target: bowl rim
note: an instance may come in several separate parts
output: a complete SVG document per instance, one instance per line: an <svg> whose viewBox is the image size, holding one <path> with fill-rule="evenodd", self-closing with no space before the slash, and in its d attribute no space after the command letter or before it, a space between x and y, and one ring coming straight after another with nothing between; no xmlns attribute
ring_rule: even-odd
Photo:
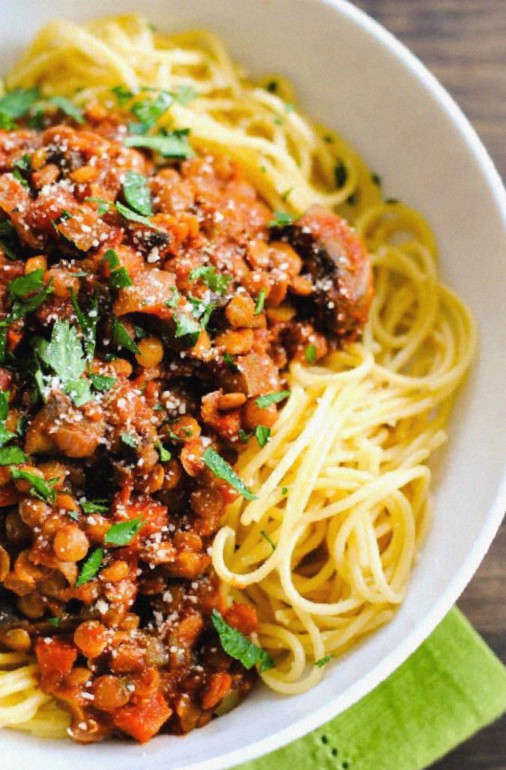
<svg viewBox="0 0 506 770"><path fill-rule="evenodd" d="M260 739L253 734L248 744L228 752L224 746L222 753L197 762L190 762L178 767L182 770L225 770L269 753L311 732L344 711L370 692L407 660L432 632L452 607L475 572L491 544L503 518L506 507L506 470L496 492L494 502L484 514L480 533L460 567L437 598L433 605L396 646L365 674L356 680L351 686L324 705L299 718L289 726ZM391 54L433 99L458 131L462 141L480 165L483 178L490 190L506 236L506 192L498 172L485 147L467 118L445 88L414 53L376 20L348 0L305 0L315 5L327 6L365 32ZM168 747L152 756L146 754L144 762L137 756L131 767L153 770L157 762L171 754ZM23 746L20 747L19 770L28 770L37 750L35 744L26 757L22 758ZM60 754L51 758L55 770L67 769L64 743ZM124 757L129 767L128 753Z"/></svg>
<svg viewBox="0 0 506 770"><path fill-rule="evenodd" d="M505 473L492 505L486 513L480 534L463 563L424 618L414 625L403 641L368 672L346 690L346 709L342 709L340 696L294 722L290 726L260 740L255 740L240 749L220 755L220 770L225 770L274 751L306 735L352 706L374 689L404 663L431 634L451 609L473 576L487 552L500 526L506 511L506 477ZM363 29L391 52L410 73L434 98L440 107L448 114L463 140L481 165L483 176L492 193L506 233L506 189L496 168L482 141L466 116L446 89L430 71L418 56L381 24L348 0L310 0L315 4L321 4L329 6ZM184 766L184 770L216 770L218 757Z"/></svg>

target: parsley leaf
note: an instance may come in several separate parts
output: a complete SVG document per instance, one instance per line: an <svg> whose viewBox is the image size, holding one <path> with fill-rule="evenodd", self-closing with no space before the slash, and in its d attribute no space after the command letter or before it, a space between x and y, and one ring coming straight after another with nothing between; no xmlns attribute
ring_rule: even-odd
<svg viewBox="0 0 506 770"><path fill-rule="evenodd" d="M58 321L54 324L50 341L45 345L39 346L38 353L40 357L58 376L63 384L79 379L85 370L85 363L82 346L75 327L71 326L68 321Z"/></svg>
<svg viewBox="0 0 506 770"><path fill-rule="evenodd" d="M120 202L116 202L115 207L118 212L126 219L132 221L142 224L148 228L156 230L161 230L145 216L140 215Z"/></svg>
<svg viewBox="0 0 506 770"><path fill-rule="evenodd" d="M228 624L217 610L213 609L211 617L213 625L218 633L223 650L231 657L241 662L246 669L251 669L255 664L260 672L266 671L274 667L274 663L271 657L267 652L251 641L239 631Z"/></svg>
<svg viewBox="0 0 506 770"><path fill-rule="evenodd" d="M122 86L114 86L110 90L115 96L120 106L125 106L125 104L133 98L134 94L129 90Z"/></svg>
<svg viewBox="0 0 506 770"><path fill-rule="evenodd" d="M329 662L333 657L332 655L326 655L313 663L313 664L319 668L321 668Z"/></svg>
<svg viewBox="0 0 506 770"><path fill-rule="evenodd" d="M65 97L57 95L51 96L44 100L46 104L54 107L73 119L77 123L81 124L84 123L83 110L78 107Z"/></svg>
<svg viewBox="0 0 506 770"><path fill-rule="evenodd" d="M19 298L31 293L39 291L44 288L43 280L44 270L40 268L12 280L8 285L9 294L11 298Z"/></svg>
<svg viewBox="0 0 506 770"><path fill-rule="evenodd" d="M4 447L0 448L0 466L13 465L22 463L26 462L28 458L20 448L15 446L8 447Z"/></svg>
<svg viewBox="0 0 506 770"><path fill-rule="evenodd" d="M105 500L98 500L96 501L80 501L81 508L86 514L97 513L105 513L109 512L110 504Z"/></svg>
<svg viewBox="0 0 506 770"><path fill-rule="evenodd" d="M137 533L145 526L146 522L139 517L134 519L118 523L111 526L107 531L104 538L104 542L109 545L124 546L130 544Z"/></svg>
<svg viewBox="0 0 506 770"><path fill-rule="evenodd" d="M56 494L53 488L55 481L51 482L48 482L43 478L31 472L15 468L11 468L11 477L15 480L27 480L31 485L29 493L34 496L50 502L55 502Z"/></svg>
<svg viewBox="0 0 506 770"><path fill-rule="evenodd" d="M200 324L193 318L183 313L177 313L176 323L175 338L186 338L185 341L188 347L193 347L197 342L201 329Z"/></svg>
<svg viewBox="0 0 506 770"><path fill-rule="evenodd" d="M91 373L89 376L92 384L95 389L104 392L109 391L115 384L117 380L113 377Z"/></svg>
<svg viewBox="0 0 506 770"><path fill-rule="evenodd" d="M312 364L315 362L317 355L317 349L314 344L310 344L304 349L304 353L305 359L308 364Z"/></svg>
<svg viewBox="0 0 506 770"><path fill-rule="evenodd" d="M16 434L8 430L7 429L4 423L0 423L0 447L3 447L7 443L13 438L14 438Z"/></svg>
<svg viewBox="0 0 506 770"><path fill-rule="evenodd" d="M224 353L223 355L223 359L224 361L232 372L236 372L238 371L238 367L233 358L229 353Z"/></svg>
<svg viewBox="0 0 506 770"><path fill-rule="evenodd" d="M7 325L27 315L37 309L53 291L53 283L51 279L49 284L41 291L27 299L20 300L16 300L13 305L7 319L0 324L1 325Z"/></svg>
<svg viewBox="0 0 506 770"><path fill-rule="evenodd" d="M47 622L55 628L57 628L60 626L61 618L59 617L52 617L48 619Z"/></svg>
<svg viewBox="0 0 506 770"><path fill-rule="evenodd" d="M284 227L289 225L293 223L295 219L293 215L287 212L282 211L278 211L273 213L273 218L268 224L269 228L278 227Z"/></svg>
<svg viewBox="0 0 506 770"><path fill-rule="evenodd" d="M20 248L19 240L17 234L17 232L12 224L8 219L4 221L0 222L0 246L5 256L9 259L14 260L18 258L17 250Z"/></svg>
<svg viewBox="0 0 506 770"><path fill-rule="evenodd" d="M205 464L215 475L225 481L243 496L246 500L253 500L258 498L248 488L244 482L235 472L229 464L212 448L208 447L205 451L202 457Z"/></svg>
<svg viewBox="0 0 506 770"><path fill-rule="evenodd" d="M148 149L166 158L181 159L187 159L193 157L195 154L188 142L187 135L179 131L154 135L137 135L127 136L124 141L125 147L138 147Z"/></svg>
<svg viewBox="0 0 506 770"><path fill-rule="evenodd" d="M151 216L153 212L152 207L150 189L146 177L134 171L129 171L126 175L123 185L123 194L128 205L138 213L142 215Z"/></svg>
<svg viewBox="0 0 506 770"><path fill-rule="evenodd" d="M78 304L77 299L73 291L71 289L71 301L83 335L84 348L88 362L93 360L96 344L96 331L99 318L98 309L98 300L96 296L93 299L90 307L85 315Z"/></svg>
<svg viewBox="0 0 506 770"><path fill-rule="evenodd" d="M137 441L135 437L130 434L126 432L122 432L121 435L121 441L126 445L132 448L137 448Z"/></svg>
<svg viewBox="0 0 506 770"><path fill-rule="evenodd" d="M131 111L138 119L141 123L144 132L148 130L154 125L164 112L170 107L174 100L172 93L162 89L155 99L146 98L135 102L131 107Z"/></svg>
<svg viewBox="0 0 506 770"><path fill-rule="evenodd" d="M4 421L7 418L9 410L9 396L8 392L4 391L0 391L0 421Z"/></svg>
<svg viewBox="0 0 506 770"><path fill-rule="evenodd" d="M213 291L222 294L226 291L229 285L232 280L232 276L220 274L213 266L207 266L203 265L193 269L190 273L190 279L193 280L201 278L205 284Z"/></svg>
<svg viewBox="0 0 506 770"><path fill-rule="evenodd" d="M79 575L74 586L79 587L93 578L98 572L103 561L104 555L104 550L99 547L92 551L83 564Z"/></svg>
<svg viewBox="0 0 506 770"><path fill-rule="evenodd" d="M271 430L267 427L262 425L258 425L255 430L255 436L259 446L263 448L268 442L270 438Z"/></svg>
<svg viewBox="0 0 506 770"><path fill-rule="evenodd" d="M161 462L166 462L170 461L172 457L172 453L168 450L160 443L156 447L159 454L159 458Z"/></svg>
<svg viewBox="0 0 506 770"><path fill-rule="evenodd" d="M271 404L275 404L280 402L284 400L290 396L290 391L285 390L283 391L273 392L261 396L255 399L255 403L261 408L265 408Z"/></svg>
<svg viewBox="0 0 506 770"><path fill-rule="evenodd" d="M27 114L30 108L39 97L39 90L36 88L31 88L27 89L15 89L0 99L0 120L2 128L10 129L14 127L13 119L20 118Z"/></svg>
<svg viewBox="0 0 506 770"><path fill-rule="evenodd" d="M139 353L139 348L128 332L126 328L120 321L113 317L112 322L112 331L114 340L118 345L135 354Z"/></svg>
<svg viewBox="0 0 506 770"><path fill-rule="evenodd" d="M266 294L265 289L262 288L259 293L256 302L254 311L254 315L258 315L263 311L265 300Z"/></svg>

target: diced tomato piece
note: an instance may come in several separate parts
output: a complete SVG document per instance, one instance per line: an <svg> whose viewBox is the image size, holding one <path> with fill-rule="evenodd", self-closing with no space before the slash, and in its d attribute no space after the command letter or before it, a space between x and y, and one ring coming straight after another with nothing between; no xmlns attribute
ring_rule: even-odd
<svg viewBox="0 0 506 770"><path fill-rule="evenodd" d="M211 676L209 683L202 696L202 705L204 709L209 710L213 709L230 691L232 684L232 678L230 674L223 672L219 672Z"/></svg>
<svg viewBox="0 0 506 770"><path fill-rule="evenodd" d="M74 645L67 641L58 639L43 638L38 640L35 646L35 651L40 671L41 681L41 686L46 692L50 692L55 689L65 676L70 673L77 658L78 652Z"/></svg>
<svg viewBox="0 0 506 770"><path fill-rule="evenodd" d="M145 743L156 734L171 715L173 711L167 704L161 693L160 692L148 699L144 699L134 705L128 705L121 708L114 714L113 720L116 727L131 736L140 743Z"/></svg>
<svg viewBox="0 0 506 770"><path fill-rule="evenodd" d="M226 610L224 617L227 623L238 630L245 635L248 636L256 630L258 625L258 617L255 608L243 603L236 603Z"/></svg>

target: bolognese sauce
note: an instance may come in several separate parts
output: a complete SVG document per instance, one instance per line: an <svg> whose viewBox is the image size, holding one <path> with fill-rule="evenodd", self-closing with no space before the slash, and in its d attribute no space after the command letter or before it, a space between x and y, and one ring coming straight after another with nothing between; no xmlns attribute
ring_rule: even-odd
<svg viewBox="0 0 506 770"><path fill-rule="evenodd" d="M342 219L318 206L297 219L270 210L230 157L192 149L184 132L149 137L128 132L126 115L109 113L95 103L78 121L58 113L42 116L39 126L0 131L0 351L1 357L0 578L1 586L0 645L5 649L36 653L41 687L72 714L71 736L84 743L123 733L143 743L159 732L186 733L242 699L254 684L254 670L223 649L218 631L221 623L247 639L257 628L256 610L244 604L226 606L211 567L210 547L226 505L238 496L251 494L232 466L246 441L266 442L285 395L284 373L291 360L316 363L332 349L359 339L372 296L371 268L363 245Z"/></svg>

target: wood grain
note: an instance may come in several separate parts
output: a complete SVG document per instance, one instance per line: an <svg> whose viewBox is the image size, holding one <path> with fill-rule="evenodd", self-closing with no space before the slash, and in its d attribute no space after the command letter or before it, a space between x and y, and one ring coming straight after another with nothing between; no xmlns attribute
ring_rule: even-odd
<svg viewBox="0 0 506 770"><path fill-rule="evenodd" d="M355 4L375 18L407 45L443 83L470 119L490 153L502 177L506 180L506 0L355 0ZM460 600L459 606L499 657L506 663L506 521L482 565ZM480 733L433 766L433 770L506 770L506 717Z"/></svg>

